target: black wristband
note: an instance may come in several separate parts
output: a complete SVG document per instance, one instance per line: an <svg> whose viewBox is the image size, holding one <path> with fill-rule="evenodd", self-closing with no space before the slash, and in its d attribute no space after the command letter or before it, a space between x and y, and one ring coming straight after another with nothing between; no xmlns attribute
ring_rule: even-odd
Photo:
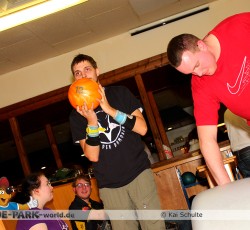
<svg viewBox="0 0 250 230"><path fill-rule="evenodd" d="M127 129L132 130L133 129L136 121L136 117L131 115L127 115L127 118L124 124L122 125L125 126Z"/></svg>
<svg viewBox="0 0 250 230"><path fill-rule="evenodd" d="M99 136L95 137L91 137L87 135L86 145L87 144L91 146L99 146L100 144L100 140Z"/></svg>

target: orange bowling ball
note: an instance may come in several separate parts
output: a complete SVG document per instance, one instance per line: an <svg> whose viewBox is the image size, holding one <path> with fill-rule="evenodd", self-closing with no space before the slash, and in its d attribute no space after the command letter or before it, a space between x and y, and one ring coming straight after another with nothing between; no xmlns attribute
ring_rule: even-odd
<svg viewBox="0 0 250 230"><path fill-rule="evenodd" d="M97 108L100 102L96 99L101 99L101 95L98 91L99 88L97 83L91 79L83 78L73 82L68 91L68 98L70 102L71 105L75 108L78 106L83 106L85 102L89 110L90 109L91 109L93 103L93 109Z"/></svg>

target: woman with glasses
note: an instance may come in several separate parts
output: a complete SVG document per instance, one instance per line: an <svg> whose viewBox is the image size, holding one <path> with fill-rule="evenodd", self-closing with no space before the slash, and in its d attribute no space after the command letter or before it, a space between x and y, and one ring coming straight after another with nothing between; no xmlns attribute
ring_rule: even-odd
<svg viewBox="0 0 250 230"><path fill-rule="evenodd" d="M53 188L50 182L43 173L35 173L28 176L24 181L22 185L22 194L28 198L29 200L30 196L38 201L38 208L33 208L29 210L31 216L22 216L22 218L18 220L16 230L69 230L68 226L63 220L58 218L55 212L45 207L46 203L47 203L53 199Z"/></svg>

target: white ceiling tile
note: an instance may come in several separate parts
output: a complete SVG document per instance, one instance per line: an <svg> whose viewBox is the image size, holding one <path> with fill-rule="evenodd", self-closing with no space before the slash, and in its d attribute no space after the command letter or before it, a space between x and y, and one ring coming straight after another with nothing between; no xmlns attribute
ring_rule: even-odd
<svg viewBox="0 0 250 230"><path fill-rule="evenodd" d="M46 43L36 38L32 38L19 43L18 43L14 46L9 46L1 50L1 51L6 58L14 62L23 66L30 65L30 63L35 62L33 61L37 62L43 60L49 55L50 56L57 56L58 54L55 50Z"/></svg>
<svg viewBox="0 0 250 230"><path fill-rule="evenodd" d="M7 59L0 59L0 70L6 72L6 74L9 70L10 69L17 69L21 68L21 65L19 65L16 63ZM1 78L1 74L0 76Z"/></svg>
<svg viewBox="0 0 250 230"><path fill-rule="evenodd" d="M19 27L17 28L13 28L4 32L1 32L0 35L0 48L17 44L25 40L29 39L34 36L30 31L26 30L27 29L23 27Z"/></svg>
<svg viewBox="0 0 250 230"><path fill-rule="evenodd" d="M85 33L86 33L91 30L90 29L87 24L83 20L79 20L79 17L72 12L74 11L69 10L58 13L48 16L36 21L34 21L28 24L27 27L30 30L39 37L39 39L43 40L53 45L53 44L58 43L62 41L67 40L78 35Z"/></svg>
<svg viewBox="0 0 250 230"><path fill-rule="evenodd" d="M55 48L59 51L63 53L66 53L70 51L75 50L79 48L81 48L91 43L96 42L97 42L95 34L91 33L93 32L88 32L86 33L85 33L78 35L74 37L70 37L69 39L59 42L55 44L53 44Z"/></svg>
<svg viewBox="0 0 250 230"><path fill-rule="evenodd" d="M88 1L84 4L80 4L80 5L71 9L79 16L83 18L89 18L94 17L103 13L111 10L115 8L123 6L128 4L128 0L90 0L92 1Z"/></svg>
<svg viewBox="0 0 250 230"><path fill-rule="evenodd" d="M178 0L129 0L130 3L133 8L138 15L142 15L156 10L160 9L169 5L170 4L175 3L180 1Z"/></svg>
<svg viewBox="0 0 250 230"><path fill-rule="evenodd" d="M104 33L108 34L112 34L112 36L116 35L122 32L127 32L131 26L138 25L139 25L139 21L137 16L136 16L132 10L132 9L127 6L123 7L119 7L95 16L90 18L86 20L88 24L92 29L94 33L98 34L102 34ZM107 22L109 26L106 26Z"/></svg>

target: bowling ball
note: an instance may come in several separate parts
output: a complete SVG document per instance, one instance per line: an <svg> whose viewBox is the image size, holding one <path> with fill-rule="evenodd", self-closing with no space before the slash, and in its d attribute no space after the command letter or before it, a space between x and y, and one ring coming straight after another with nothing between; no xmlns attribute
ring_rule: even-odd
<svg viewBox="0 0 250 230"><path fill-rule="evenodd" d="M200 184L204 186L208 184L207 178L197 171L196 172L196 178L199 183Z"/></svg>
<svg viewBox="0 0 250 230"><path fill-rule="evenodd" d="M184 172L181 176L182 180L184 185L189 185L196 182L196 176L191 172Z"/></svg>
<svg viewBox="0 0 250 230"><path fill-rule="evenodd" d="M94 81L90 79L86 78L83 78L76 81L69 87L68 94L68 98L72 106L75 108L78 106L83 106L85 102L89 110L90 109L91 109L93 104L93 109L94 109L99 106L99 101L96 99L101 99L101 95L98 91L99 87L97 83Z"/></svg>

